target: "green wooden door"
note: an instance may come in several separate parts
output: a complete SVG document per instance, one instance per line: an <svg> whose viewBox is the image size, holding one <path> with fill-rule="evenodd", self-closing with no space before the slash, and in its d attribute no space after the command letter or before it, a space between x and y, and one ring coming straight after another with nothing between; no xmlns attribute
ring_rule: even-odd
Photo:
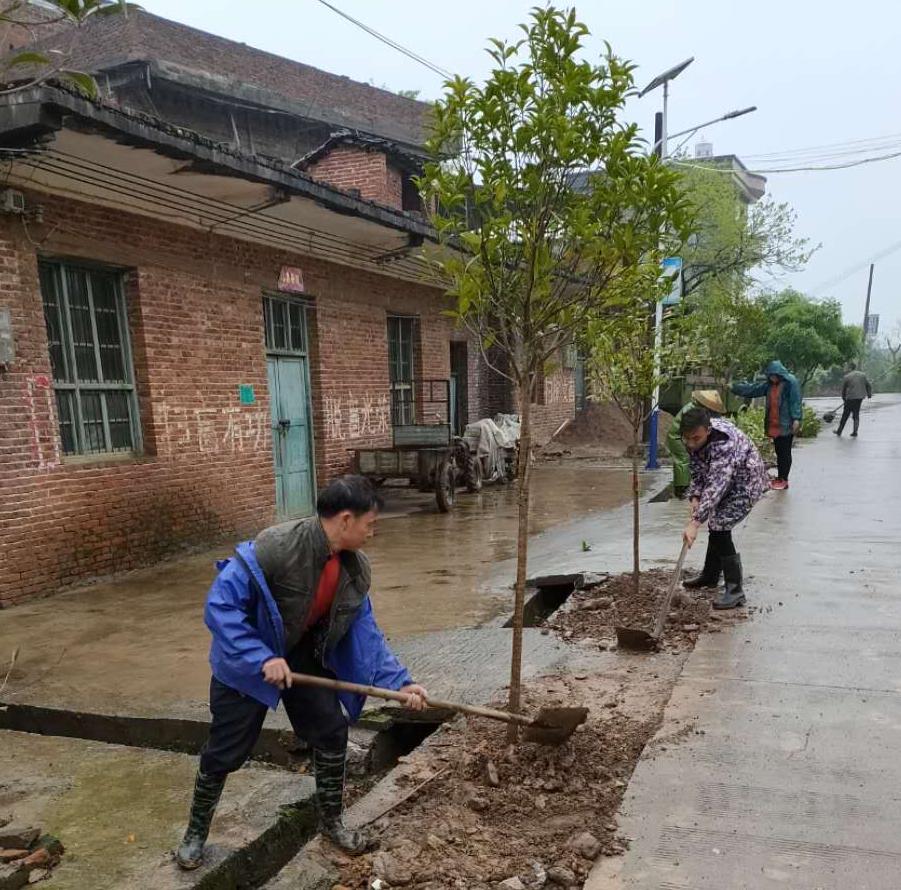
<svg viewBox="0 0 901 890"><path fill-rule="evenodd" d="M314 507L314 486L306 359L298 357L270 356L268 360L269 387L272 410L272 428L277 510L281 518L290 518L312 514Z"/></svg>

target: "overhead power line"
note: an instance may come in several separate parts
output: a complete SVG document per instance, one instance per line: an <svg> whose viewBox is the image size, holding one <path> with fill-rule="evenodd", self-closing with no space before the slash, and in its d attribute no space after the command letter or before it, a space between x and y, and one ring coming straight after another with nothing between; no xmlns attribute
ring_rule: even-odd
<svg viewBox="0 0 901 890"><path fill-rule="evenodd" d="M338 15L383 43L422 65L446 79L450 79L452 74L412 50L405 47L343 11L326 0L318 0L318 2Z"/></svg>
<svg viewBox="0 0 901 890"><path fill-rule="evenodd" d="M763 175L778 173L812 172L840 170L893 159L901 157L901 149L892 152L876 156L828 164L816 165L804 165L780 167L763 167L749 168L747 172ZM671 162L680 166L700 169L732 175L733 169L720 168L710 165L677 160Z"/></svg>
<svg viewBox="0 0 901 890"><path fill-rule="evenodd" d="M882 250L862 261L848 268L843 272L814 288L811 293L815 295L832 288L865 269L871 264L883 259L887 257L901 249L901 241L897 241Z"/></svg>

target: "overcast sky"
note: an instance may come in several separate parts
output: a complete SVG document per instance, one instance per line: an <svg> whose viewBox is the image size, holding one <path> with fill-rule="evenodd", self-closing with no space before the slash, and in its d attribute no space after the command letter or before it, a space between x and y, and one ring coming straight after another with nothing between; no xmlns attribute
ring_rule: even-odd
<svg viewBox="0 0 901 890"><path fill-rule="evenodd" d="M718 154L732 153L744 158L861 140L884 139L862 154L837 157L838 162L901 150L901 12L893 0L859 0L851 5L831 0L759 0L755 3L730 0L587 0L576 7L592 33L592 47L599 52L602 40L639 66L636 78L639 85L690 55L697 60L671 86L669 129L675 133L735 108L758 105L756 114L708 127L703 134ZM876 262L871 312L881 314L881 333L901 319L901 157L844 170L769 174L769 193L797 209L799 233L822 245L804 272L783 281L817 297L835 296L842 302L846 321L859 324L863 317L868 262ZM315 0L140 0L146 10L336 73L392 89L417 89L426 100L441 94L441 77L348 23ZM332 4L445 69L475 78L484 76L490 64L484 49L488 36L511 37L534 3L523 0L457 0L439 3L421 0L332 0ZM629 114L650 133L661 98L659 90L629 107ZM754 160L750 168L799 166L796 162ZM800 165L826 163L812 155Z"/></svg>

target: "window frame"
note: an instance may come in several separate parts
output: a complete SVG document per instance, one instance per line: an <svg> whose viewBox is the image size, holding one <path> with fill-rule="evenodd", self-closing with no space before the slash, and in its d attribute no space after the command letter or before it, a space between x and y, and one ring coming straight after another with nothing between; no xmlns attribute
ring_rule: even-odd
<svg viewBox="0 0 901 890"><path fill-rule="evenodd" d="M419 320L418 316L389 313L387 317L387 344L390 400L392 426L414 425L416 421L415 367ZM405 363L398 353L404 344L404 325L408 323L409 361L409 378L395 377L395 371L403 368ZM399 336L395 339L391 336L395 327ZM399 347L393 351L392 346L393 340Z"/></svg>
<svg viewBox="0 0 901 890"><path fill-rule="evenodd" d="M143 454L143 440L125 293L125 271L102 264L45 257L38 257L39 288L48 342L48 354L51 360L51 379L56 402L57 426L62 456L66 460L103 460L137 456ZM105 381L102 348L98 331L94 276L106 275L112 288L119 339L119 355L122 365L123 381ZM97 381L81 381L79 376L70 302L70 291L67 270L83 274L92 341L94 366L98 377ZM107 397L109 393L124 394L127 411L130 446L114 448ZM86 431L83 395L99 394L100 414L103 436L103 449L91 449ZM51 309L45 289L45 274L52 276L54 292L56 320L63 368L53 368L53 344L48 316ZM62 393L70 393L67 425L71 426L71 440L75 450L66 450L66 438L63 433ZM63 376L57 379L57 371Z"/></svg>

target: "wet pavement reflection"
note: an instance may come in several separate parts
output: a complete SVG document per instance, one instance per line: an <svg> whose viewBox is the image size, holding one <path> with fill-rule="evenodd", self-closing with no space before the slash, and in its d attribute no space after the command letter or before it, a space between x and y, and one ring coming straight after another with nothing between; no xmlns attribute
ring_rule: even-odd
<svg viewBox="0 0 901 890"><path fill-rule="evenodd" d="M366 548L373 567L373 602L380 622L388 634L399 635L480 624L510 609L512 577L500 576L491 567L516 556L517 487L492 485L476 495L460 492L453 513L438 514L432 497L400 488L387 490L387 509L375 537ZM628 469L582 461L534 467L530 532L535 535L595 512L620 506L629 501L631 485ZM581 542L567 539L561 546L581 548Z"/></svg>

